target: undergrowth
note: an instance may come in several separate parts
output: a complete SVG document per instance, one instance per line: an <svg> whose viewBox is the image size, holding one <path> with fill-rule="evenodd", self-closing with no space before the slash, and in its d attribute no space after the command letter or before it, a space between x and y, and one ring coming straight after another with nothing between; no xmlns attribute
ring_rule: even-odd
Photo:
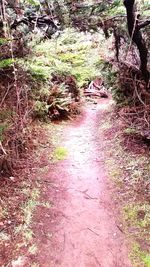
<svg viewBox="0 0 150 267"><path fill-rule="evenodd" d="M101 122L99 130L103 132L104 136L104 143L105 149L104 156L109 175L117 186L117 188L114 193L114 199L121 204L122 210L123 226L122 230L130 241L130 256L133 267L150 267L150 201L149 178L150 169L149 149L141 140L139 141L133 130L125 127L118 115L114 111L114 107L111 110L106 112L106 116L107 120Z"/></svg>
<svg viewBox="0 0 150 267"><path fill-rule="evenodd" d="M3 108L0 112L1 117L0 126L0 141L6 150L6 155L2 155L2 161L0 161L0 166L9 171L6 178L2 182L7 192L2 203L2 209L0 209L0 215L2 230L0 233L0 244L10 245L11 231L13 232L13 237L21 239L22 243L18 249L27 248L29 255L35 255L37 251L37 247L33 242L34 233L32 229L32 220L35 209L39 206L51 208L51 203L41 203L39 200L39 184L34 188L30 188L30 181L26 186L21 183L17 184L17 174L20 178L20 172L12 172L13 165L9 166L6 159L11 151L11 161L15 161L17 170L20 166L19 164L21 160L21 168L25 168L27 161L22 157L29 151L38 146L36 138L40 131L32 131L30 127L26 127L33 117L42 119L56 117L62 114L67 115L71 113L78 114L79 104L78 106L79 96L83 95L83 90L93 79L105 77L105 86L111 88L114 97L119 104L128 104L123 93L118 87L118 73L115 67L111 63L112 52L105 57L105 51L101 35L80 33L72 29L66 29L60 36L54 37L50 40L41 41L38 45L34 40L30 45L33 49L33 53L23 59L15 59L15 70L17 74L17 83L19 90L19 100L22 106L17 114L18 102L16 96L16 88L7 86L14 82L14 75L12 75L12 63L14 63L10 58L2 60L0 65L1 73L5 82L1 87L5 91L1 98L5 100ZM123 195L124 207L123 211L124 223L124 230L133 240L133 246L131 256L134 266L139 267L149 267L150 263L149 252L150 241L149 230L150 226L149 199L149 160L146 154L142 153L138 155L134 152L126 150L126 145L122 144L122 132L116 132L117 122L119 125L119 120L114 121L105 119L101 126L101 130L108 134L110 129L114 128L113 143L108 137L106 143L109 148L108 152L109 156L114 155L107 162L110 174L120 187L119 194ZM54 147L53 155L49 155L50 160L63 160L67 158L69 152L63 147ZM130 144L129 137L137 133L135 128L128 127L122 131ZM57 138L52 128L53 135L50 140L58 145ZM14 257L17 253L17 247L15 247L10 257ZM47 169L47 165L41 168L42 175ZM17 222L16 226L14 229L13 220ZM6 41L0 39L1 45ZM18 193L20 194L19 205L18 204ZM7 75L3 72L8 69ZM10 108L13 102L14 108ZM12 190L9 198L9 195L9 190ZM9 254L5 255L9 260ZM8 89L8 94L4 99ZM47 146L44 142L43 147ZM7 88L6 92L3 88ZM10 145L9 149L6 145Z"/></svg>
<svg viewBox="0 0 150 267"><path fill-rule="evenodd" d="M71 29L67 29L62 32L60 36L51 38L51 40L41 41L38 45L33 42L30 44L33 49L33 54L28 57L24 60L18 60L19 64L22 64L26 71L30 73L34 84L32 91L33 98L35 99L35 110L37 115L39 114L40 117L49 112L47 104L47 101L53 89L53 86L57 84L59 85L59 90L63 93L65 93L65 98L67 97L66 90L72 95L74 94L74 89L72 83L66 85L66 81L68 77L72 77L72 78L76 84L76 90L78 90L77 94L82 96L83 92L83 88L87 87L90 82L96 78L101 76L100 60L99 51L100 44L96 43L96 46L93 47L94 39L94 35L90 34L81 33L75 30ZM72 105L70 109L70 101L68 97L68 102L64 106L60 100L59 106L63 109L65 108L69 110L68 112L72 113ZM97 34L97 39L98 37L101 43L101 36ZM56 77L55 82L53 78L53 77ZM58 110L58 107L55 108Z"/></svg>

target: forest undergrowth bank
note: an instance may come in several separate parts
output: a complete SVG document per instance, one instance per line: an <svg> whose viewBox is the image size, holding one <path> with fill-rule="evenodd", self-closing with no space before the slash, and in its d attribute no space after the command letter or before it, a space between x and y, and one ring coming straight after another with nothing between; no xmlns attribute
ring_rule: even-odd
<svg viewBox="0 0 150 267"><path fill-rule="evenodd" d="M103 146L103 154L109 175L113 182L116 186L113 193L116 206L120 206L120 219L121 219L119 227L120 231L124 234L128 240L130 249L130 255L132 266L137 267L148 267L150 263L149 249L150 245L149 241L150 241L149 229L150 225L150 193L149 189L150 155L149 147L139 138L134 136L131 131L118 114L113 106L108 109L105 113L105 118L100 123L99 132L104 134Z"/></svg>

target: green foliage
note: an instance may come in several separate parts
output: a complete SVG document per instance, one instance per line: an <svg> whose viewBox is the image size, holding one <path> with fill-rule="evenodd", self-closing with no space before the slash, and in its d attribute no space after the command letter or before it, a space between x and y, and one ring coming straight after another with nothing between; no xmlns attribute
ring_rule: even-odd
<svg viewBox="0 0 150 267"><path fill-rule="evenodd" d="M42 118L47 118L45 117L49 114L50 117L53 118L58 117L60 116L65 117L69 116L71 103L71 99L68 95L67 97L66 88L62 83L57 90L53 89L50 91L42 92L42 88L40 91L41 92L39 98L42 100L36 100L34 107L34 111L33 113L35 117ZM50 99L51 97L51 103L49 100L49 104L47 104L47 100ZM43 93L46 94L43 96ZM45 101L44 99L45 97Z"/></svg>
<svg viewBox="0 0 150 267"><path fill-rule="evenodd" d="M54 88L53 87L49 96L49 99L51 99L51 101L49 100L48 110L49 112L50 117L57 117L61 116L63 117L67 117L69 116L71 101L71 99L67 92L66 88L64 84L62 84L58 87Z"/></svg>
<svg viewBox="0 0 150 267"><path fill-rule="evenodd" d="M22 207L22 212L23 210L25 224L28 226L30 226L30 224L32 220L33 213L37 205L39 205L38 199L39 199L40 192L38 188L33 188L33 189L29 198L27 201L27 202L24 203Z"/></svg>
<svg viewBox="0 0 150 267"><path fill-rule="evenodd" d="M137 230L138 232L138 230L146 232L146 231L150 225L150 214L149 205L147 204L142 204L144 205L138 204L129 204L124 207L124 217L127 222L128 222L128 226L135 226ZM140 215L140 214L143 214L141 218ZM133 178L134 180L134 177Z"/></svg>
<svg viewBox="0 0 150 267"><path fill-rule="evenodd" d="M67 64L67 62L73 64L75 66L80 66L84 63L85 59L85 53L84 55L83 51L78 51L78 53L76 52L77 53L68 52L64 53L60 53L59 57L62 62L66 62Z"/></svg>
<svg viewBox="0 0 150 267"><path fill-rule="evenodd" d="M35 116L40 117L44 116L48 114L50 117L62 115L64 117L69 116L70 111L77 112L77 106L72 108L71 102L72 102L71 98L67 94L67 89L63 83L63 79L67 76L74 77L78 87L82 93L82 87L88 86L89 82L96 78L101 77L101 72L100 56L98 56L99 51L99 47L97 43L93 45L93 40L100 41L100 43L103 39L101 35L94 36L96 35L81 33L70 28L63 31L60 36L56 38L52 38L51 41L47 40L36 45L32 43L34 51L33 57L28 58L23 62L22 60L22 65L25 64L26 68L32 76L35 84L37 81L37 89L36 85L33 92L35 101L37 100L35 104L34 111ZM59 84L57 92L53 96L53 84L50 79L55 75L56 76L62 77L62 84ZM50 104L46 104L48 99L52 94L53 100Z"/></svg>
<svg viewBox="0 0 150 267"><path fill-rule="evenodd" d="M49 86L45 87L47 86L44 87L44 84L42 88L41 86L41 89L36 93L38 93L36 99L39 99L41 101L45 101L46 102L50 94L50 90Z"/></svg>
<svg viewBox="0 0 150 267"><path fill-rule="evenodd" d="M107 87L112 87L112 89L115 85L116 87L117 77L117 71L113 69L113 67L109 62L102 60L100 60L100 65L101 71L105 79L106 83L109 86Z"/></svg>
<svg viewBox="0 0 150 267"><path fill-rule="evenodd" d="M5 132L8 127L8 125L4 123L0 123L0 141L3 141L4 140L4 136Z"/></svg>
<svg viewBox="0 0 150 267"><path fill-rule="evenodd" d="M50 68L45 66L42 66L38 65L38 61L36 66L36 64L32 64L31 62L31 64L29 68L30 68L30 72L33 77L38 80L43 80L43 81L48 79L50 77L50 73L49 72Z"/></svg>
<svg viewBox="0 0 150 267"><path fill-rule="evenodd" d="M150 255L144 255L143 258L143 262L145 263L146 267L150 267Z"/></svg>
<svg viewBox="0 0 150 267"><path fill-rule="evenodd" d="M95 63L97 63L99 59L97 55L98 55L98 48L92 48L92 42L88 40L93 37L91 35L87 36L87 35L78 32L72 29L66 29L61 35L61 36L56 39L55 38L50 41L41 42L40 44L35 46L34 48L36 56L31 59L31 58L25 63L32 76L37 79L41 80L49 80L52 74L58 74L63 76L66 75L72 75L76 78L78 86L81 87L97 77L101 76L99 66Z"/></svg>
<svg viewBox="0 0 150 267"><path fill-rule="evenodd" d="M117 0L112 2L114 3L113 4L109 6L109 8L105 10L105 14L109 17L110 16L120 15L124 14L125 16L125 8L122 2L123 1Z"/></svg>
<svg viewBox="0 0 150 267"><path fill-rule="evenodd" d="M1 70L2 68L6 68L10 66L11 66L14 61L13 59L9 58L10 59L6 59L0 60L0 66Z"/></svg>
<svg viewBox="0 0 150 267"><path fill-rule="evenodd" d="M107 89L111 91L113 98L118 106L123 106L129 104L130 99L127 99L125 96L124 92L121 87L118 81L119 74L119 70L112 65L109 61L102 59L100 59L97 64L98 64L101 72L101 74L105 82L105 87L106 85Z"/></svg>
<svg viewBox="0 0 150 267"><path fill-rule="evenodd" d="M117 105L121 107L129 104L129 102L126 98L124 94L120 88L118 84L117 86L111 87L111 90L114 101L115 100Z"/></svg>
<svg viewBox="0 0 150 267"><path fill-rule="evenodd" d="M37 84L32 91L35 100L34 113L36 117L42 117L48 114L51 117L59 115L63 117L68 117L70 112L76 113L78 108L72 105L72 100L68 93L68 89L63 82L67 76L74 77L75 81L80 90L84 86L88 85L89 82L97 77L101 77L99 66L96 64L99 60L97 56L98 52L98 48L93 48L90 39L92 35L87 36L72 29L66 29L57 39L53 38L51 41L47 40L39 44L34 46L34 52L33 57L28 58L24 61L20 59L21 65L25 64L25 67L30 73L33 78L34 84L38 83ZM60 84L54 94L53 89L53 82L51 82L51 79L54 75L62 78L62 84ZM47 101L51 95L53 100L47 105ZM63 43L67 37L67 45ZM75 41L75 43L72 43L72 36Z"/></svg>
<svg viewBox="0 0 150 267"><path fill-rule="evenodd" d="M6 44L8 41L6 38L0 38L0 45Z"/></svg>
<svg viewBox="0 0 150 267"><path fill-rule="evenodd" d="M40 5L40 1L38 0L26 0L26 2L34 6L39 6Z"/></svg>
<svg viewBox="0 0 150 267"><path fill-rule="evenodd" d="M101 71L101 73L105 81L105 86L109 89L111 89L111 93L112 91L113 96L117 103L118 103L118 102L122 96L121 97L120 92L118 93L119 88L118 87L117 80L118 82L118 74L117 72L109 62L104 60L105 59L100 59L97 64L98 64Z"/></svg>
<svg viewBox="0 0 150 267"><path fill-rule="evenodd" d="M63 34L62 34L60 38L61 40L62 45L74 45L77 41L77 34L74 33L76 32L72 29L66 29Z"/></svg>
<svg viewBox="0 0 150 267"><path fill-rule="evenodd" d="M141 250L140 246L136 243L134 243L131 254L130 254L132 261L134 265L134 267L138 267L139 265L139 260L142 266L143 266L143 262L144 263L144 267L150 267L150 255L148 254L147 254Z"/></svg>
<svg viewBox="0 0 150 267"><path fill-rule="evenodd" d="M34 108L34 116L40 118L44 118L48 113L48 106L46 102L37 100L35 103Z"/></svg>

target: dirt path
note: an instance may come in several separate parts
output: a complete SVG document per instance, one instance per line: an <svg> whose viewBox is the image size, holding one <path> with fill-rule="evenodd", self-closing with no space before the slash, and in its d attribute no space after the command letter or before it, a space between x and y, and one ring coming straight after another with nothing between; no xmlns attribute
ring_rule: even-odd
<svg viewBox="0 0 150 267"><path fill-rule="evenodd" d="M49 179L53 179L58 183L51 188L47 186L47 198L53 195L53 199L55 206L52 213L43 218L39 218L41 225L37 226L36 231L39 232L39 242L40 250L38 258L41 267L131 267L128 258L124 235L120 230L118 226L118 221L116 209L112 197L112 187L106 172L102 156L101 145L103 137L99 135L98 129L103 115L103 111L109 104L109 100L102 100L98 105L91 104L86 109L86 113L82 121L75 123L71 123L67 128L64 134L64 140L62 146L66 148L69 152L68 158L55 164L48 175ZM43 233L50 233L51 238L44 237Z"/></svg>

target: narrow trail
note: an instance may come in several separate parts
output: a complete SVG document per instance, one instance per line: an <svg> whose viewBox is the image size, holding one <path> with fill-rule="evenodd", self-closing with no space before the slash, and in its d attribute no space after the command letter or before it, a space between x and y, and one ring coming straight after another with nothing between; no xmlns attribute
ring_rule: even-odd
<svg viewBox="0 0 150 267"><path fill-rule="evenodd" d="M41 267L127 267L131 267L128 257L124 234L119 229L117 223L117 214L115 205L112 198L112 186L104 166L100 142L104 142L98 131L103 112L109 104L109 100L103 100L96 106L90 104L86 109L86 114L79 123L71 123L67 128L64 134L64 140L62 145L68 149L69 153L68 158L54 165L53 170L48 174L49 178L55 177L55 181L60 181L56 191L59 192L59 201L57 201L57 211L54 212L53 219L49 216L42 225L44 232L51 231L53 237L49 240L43 240L40 244L39 262Z"/></svg>

